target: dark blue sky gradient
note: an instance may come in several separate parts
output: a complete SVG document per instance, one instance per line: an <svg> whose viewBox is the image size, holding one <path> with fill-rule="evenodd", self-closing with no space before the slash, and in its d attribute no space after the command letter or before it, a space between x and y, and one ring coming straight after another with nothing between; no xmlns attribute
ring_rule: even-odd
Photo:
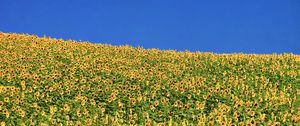
<svg viewBox="0 0 300 126"><path fill-rule="evenodd" d="M194 51L222 53L232 53L236 52L249 53L289 53L300 54L300 0L204 0L117 0L38 0L34 1L22 0L24 1L1 0L0 5L0 31L5 32L27 33L41 36L45 35L57 38L70 39L117 45L122 45L126 44L134 46L141 46L145 48L174 49L181 51L185 50Z"/></svg>

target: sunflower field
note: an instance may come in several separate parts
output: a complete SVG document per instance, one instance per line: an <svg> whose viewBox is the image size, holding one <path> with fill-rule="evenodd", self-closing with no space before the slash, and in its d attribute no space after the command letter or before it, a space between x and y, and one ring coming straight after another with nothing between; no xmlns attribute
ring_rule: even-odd
<svg viewBox="0 0 300 126"><path fill-rule="evenodd" d="M27 126L49 126L54 125L63 126L67 125L82 126L100 125L115 126L131 125L138 126L215 126L224 125L228 126L275 125L273 126L299 125L300 119L300 102L299 98L300 92L300 55L290 54L218 54L206 52L197 52L151 49L145 49L141 47L132 47L127 45L117 46L106 44L95 44L88 42L79 42L72 40L55 39L46 36L40 37L35 35L8 33L0 32L0 126L12 126L16 125Z"/></svg>

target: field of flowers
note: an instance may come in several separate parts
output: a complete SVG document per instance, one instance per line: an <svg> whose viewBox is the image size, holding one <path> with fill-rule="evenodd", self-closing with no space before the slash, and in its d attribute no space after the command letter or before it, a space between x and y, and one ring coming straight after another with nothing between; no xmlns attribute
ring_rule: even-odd
<svg viewBox="0 0 300 126"><path fill-rule="evenodd" d="M172 50L144 49L140 47L134 48L130 46L114 46L106 44L95 44L87 42L80 42L44 37L40 38L34 35L7 33L0 33L0 125L36 125L40 126L55 125L73 125L77 126L88 125L147 125L175 126L204 125L212 126L225 125L237 125L241 126L256 125L299 125L300 117L299 109L300 105L300 55L288 54L270 54L266 55L248 54L218 54L202 52L191 52L185 51L179 52Z"/></svg>

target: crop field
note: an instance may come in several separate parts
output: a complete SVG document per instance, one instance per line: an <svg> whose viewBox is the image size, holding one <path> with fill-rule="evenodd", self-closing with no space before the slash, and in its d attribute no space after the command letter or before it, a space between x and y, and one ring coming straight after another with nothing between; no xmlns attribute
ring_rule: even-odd
<svg viewBox="0 0 300 126"><path fill-rule="evenodd" d="M162 126L204 126L235 125L240 126L263 125L281 126L290 125L300 125L300 114L299 110L300 104L300 55L288 54L220 54L205 52L197 52L151 49L145 49L141 47L132 47L127 45L119 46L114 46L106 44L95 44L88 42L79 42L72 40L65 40L25 34L5 33L0 32L0 126L29 125L43 126L60 125L88 126L93 125L121 126L125 125Z"/></svg>

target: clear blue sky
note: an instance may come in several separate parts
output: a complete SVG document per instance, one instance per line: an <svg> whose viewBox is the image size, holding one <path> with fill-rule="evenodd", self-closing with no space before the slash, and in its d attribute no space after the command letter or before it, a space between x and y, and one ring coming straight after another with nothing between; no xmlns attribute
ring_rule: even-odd
<svg viewBox="0 0 300 126"><path fill-rule="evenodd" d="M5 32L27 33L42 36L44 35L58 38L79 40L116 45L122 45L126 44L134 46L141 46L145 48L174 49L181 51L185 50L206 52L225 53L241 52L246 53L289 53L300 54L300 0L193 0L103 0L38 0L34 1L24 0L20 1L14 0L1 0L0 5L0 31Z"/></svg>

